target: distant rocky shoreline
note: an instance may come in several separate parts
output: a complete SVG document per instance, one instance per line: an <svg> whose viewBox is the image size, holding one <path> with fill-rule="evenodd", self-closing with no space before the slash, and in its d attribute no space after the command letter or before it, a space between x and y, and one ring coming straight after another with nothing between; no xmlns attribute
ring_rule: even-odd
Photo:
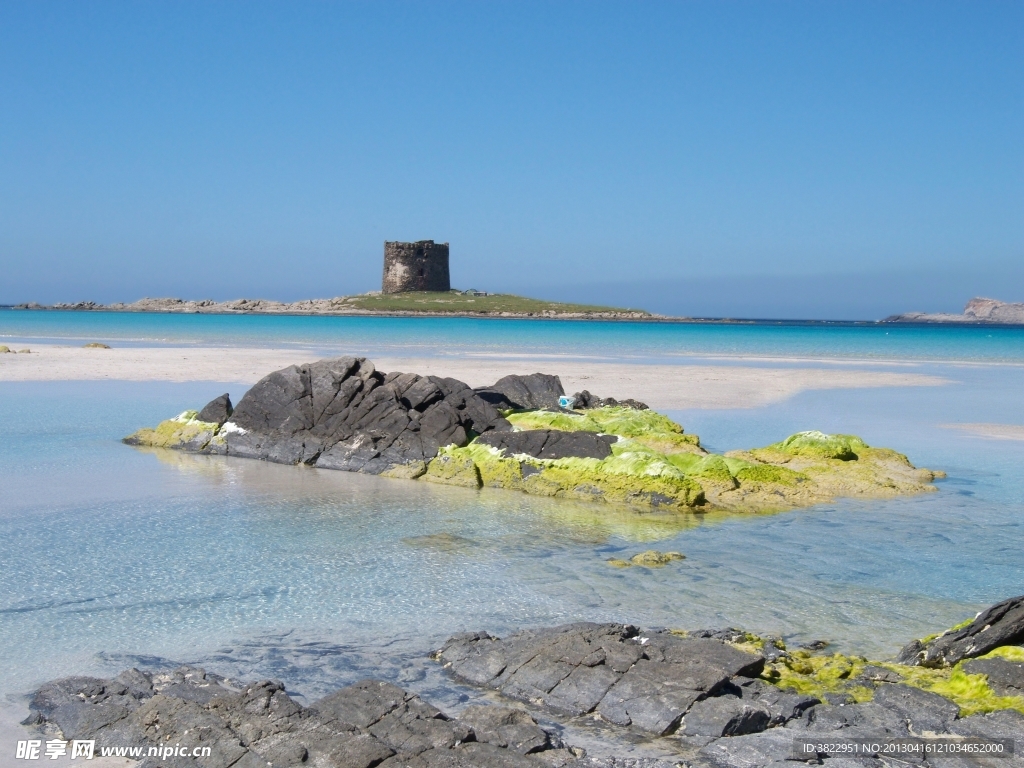
<svg viewBox="0 0 1024 768"><path fill-rule="evenodd" d="M892 765L977 765L974 759L922 752L893 762L884 744L933 744L969 740L1024 746L1024 596L1003 601L949 631L909 644L894 663L828 653L827 642L790 650L780 638L761 637L736 629L686 631L646 630L627 624L580 623L521 631L501 639L479 631L453 635L431 657L458 682L493 692L489 703L469 705L454 718L391 682L369 679L347 686L305 707L293 700L279 680L242 684L192 666L158 674L130 668L113 679L70 677L48 683L35 692L25 724L50 738L95 740L97 746L139 750L142 768L279 768L677 768L759 768L797 763L882 768ZM581 730L600 726L613 744L655 744L675 759L589 755L559 734L569 724ZM872 746L852 757L841 746L859 740ZM1005 765L1020 765L1016 755Z"/></svg>
<svg viewBox="0 0 1024 768"><path fill-rule="evenodd" d="M924 323L947 324L994 324L1017 325L1024 324L1024 303L1008 303L992 299L976 297L967 302L963 314L910 312L887 317L881 322L888 323Z"/></svg>
<svg viewBox="0 0 1024 768"><path fill-rule="evenodd" d="M476 310L464 305L457 309L377 309L360 306L361 296L347 296L328 299L303 300L291 303L260 299L240 299L221 302L210 300L185 300L174 298L143 299L132 303L99 304L95 302L60 303L52 305L29 303L14 305L10 309L25 310L118 312L193 314L298 315L331 316L462 317L494 317L528 319L538 318L545 319L642 320L668 320L673 319L641 311L619 310L578 311L555 309L539 309L535 311Z"/></svg>

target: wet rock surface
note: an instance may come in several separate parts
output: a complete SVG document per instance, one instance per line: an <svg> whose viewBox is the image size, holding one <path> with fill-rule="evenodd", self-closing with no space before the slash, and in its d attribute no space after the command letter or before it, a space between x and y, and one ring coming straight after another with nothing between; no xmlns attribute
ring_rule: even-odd
<svg viewBox="0 0 1024 768"><path fill-rule="evenodd" d="M510 454L522 454L536 458L547 459L556 459L572 457L583 457L601 459L612 456L611 445L617 442L618 438L613 435L601 435L591 432L569 432L558 430L527 430L516 432L494 432L481 435L476 442L502 450Z"/></svg>
<svg viewBox="0 0 1024 768"><path fill-rule="evenodd" d="M962 660L982 656L999 647L1024 644L1024 596L1017 596L994 605L982 612L969 624L961 628L948 631L926 642L914 641L903 648L897 659L900 663L930 667L951 666Z"/></svg>

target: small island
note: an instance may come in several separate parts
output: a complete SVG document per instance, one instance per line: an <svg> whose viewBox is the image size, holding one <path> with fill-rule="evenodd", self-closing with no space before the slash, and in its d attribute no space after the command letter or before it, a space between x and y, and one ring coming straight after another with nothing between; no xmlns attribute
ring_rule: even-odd
<svg viewBox="0 0 1024 768"><path fill-rule="evenodd" d="M762 512L805 507L843 497L883 498L934 491L933 481L943 474L913 467L907 457L891 449L871 447L858 437L805 430L766 447L716 454L704 450L698 437L640 402L597 397L586 391L567 396L557 375L508 375L490 386L473 389L456 379L397 372L382 373L366 358L345 357L281 369L259 380L233 409L228 395L125 438L126 444L266 460L473 488L492 487L544 496L685 512L729 511Z"/></svg>
<svg viewBox="0 0 1024 768"><path fill-rule="evenodd" d="M173 313L184 314L235 314L375 316L430 316L618 320L645 320L659 317L643 310L547 301L510 294L491 293L474 289L456 290L451 287L449 264L449 244L426 240L409 243L387 241L384 248L384 268L381 290L357 295L286 302L258 299L239 299L227 301L201 300L186 300L178 298L145 298L132 303L99 304L95 302L60 303L48 306L31 303L18 304L12 309L41 310Z"/></svg>

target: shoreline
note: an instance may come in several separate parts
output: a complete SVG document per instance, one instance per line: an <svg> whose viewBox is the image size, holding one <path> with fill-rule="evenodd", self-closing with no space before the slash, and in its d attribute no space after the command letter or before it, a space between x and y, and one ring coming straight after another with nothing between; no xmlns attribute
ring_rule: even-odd
<svg viewBox="0 0 1024 768"><path fill-rule="evenodd" d="M373 357L384 371L409 371L455 378L473 387L486 386L506 375L539 371L559 375L567 392L586 390L641 400L658 410L754 408L779 402L808 390L951 385L955 380L923 373L880 371L851 368L646 364L623 362L583 361L557 357L457 358L382 355ZM67 381L148 381L183 382L202 381L253 384L272 370L321 358L325 355L309 348L185 347L122 347L111 349L91 349L53 345L38 345L28 354L0 354L0 382Z"/></svg>
<svg viewBox="0 0 1024 768"><path fill-rule="evenodd" d="M904 327L934 327L938 326L1019 329L1024 327L1024 323L1003 322L980 319L962 319L957 315L902 319L907 315L897 315L875 320L864 320L708 317L671 316L654 314L642 315L632 312L527 313L501 312L381 310L352 309L325 311L321 310L229 309L206 310L202 309L136 309L125 307L38 306L10 305L0 304L0 311L51 312L78 312L112 314L137 314L247 316L332 317L443 318L485 319L492 320L546 320L648 324L802 326L842 326L865 327L897 326Z"/></svg>

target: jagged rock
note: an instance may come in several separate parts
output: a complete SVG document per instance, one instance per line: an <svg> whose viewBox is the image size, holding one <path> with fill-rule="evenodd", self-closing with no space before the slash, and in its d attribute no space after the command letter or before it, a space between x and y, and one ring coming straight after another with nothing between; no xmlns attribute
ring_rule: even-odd
<svg viewBox="0 0 1024 768"><path fill-rule="evenodd" d="M659 735L672 732L690 707L698 700L721 689L733 676L755 676L763 670L764 658L736 650L719 640L684 638L664 631L641 635L638 629L629 625L580 623L547 629L523 631L501 640L480 632L453 636L435 656L453 675L469 683L499 690L505 695L575 716L596 711L607 721Z"/></svg>
<svg viewBox="0 0 1024 768"><path fill-rule="evenodd" d="M527 712L500 707L476 706L467 709L466 719L452 719L417 696L383 681L367 680L343 688L306 708L291 699L280 682L263 681L249 685L237 685L197 668L183 667L171 673L155 675L132 669L112 680L92 678L67 678L43 685L32 700L33 724L58 731L64 739L91 738L106 746L151 747L167 743L187 747L210 747L206 757L147 758L140 768L184 768L288 766L308 765L317 768L370 768L375 765L484 768L537 768L567 765L584 752L565 748L558 739L541 728Z"/></svg>
<svg viewBox="0 0 1024 768"><path fill-rule="evenodd" d="M737 686L737 691L743 699L763 707L769 712L769 726L781 725L802 716L805 711L821 702L813 696L783 690L759 679L746 679L738 678L733 681Z"/></svg>
<svg viewBox="0 0 1024 768"><path fill-rule="evenodd" d="M987 675L989 685L997 694L1007 696L1024 696L1024 663L1011 661L1000 658L991 658L989 659L976 659L965 662L961 666L964 672L971 674L983 674Z"/></svg>
<svg viewBox="0 0 1024 768"><path fill-rule="evenodd" d="M559 376L537 373L527 375L513 375L505 376L489 387L478 388L476 392L480 397L502 410L513 409L527 410L559 407L558 398L565 394Z"/></svg>
<svg viewBox="0 0 1024 768"><path fill-rule="evenodd" d="M475 442L503 450L510 454L523 454L537 458L554 459L573 457L584 457L602 459L612 455L611 445L618 441L618 437L611 435L601 435L591 432L569 432L558 430L546 430L541 429L515 432L494 432L483 435Z"/></svg>
<svg viewBox="0 0 1024 768"><path fill-rule="evenodd" d="M931 667L951 666L964 659L982 656L1001 646L1024 644L1024 596L1018 596L1001 602L983 611L968 625L959 629L948 631L927 642L914 641L903 648L897 658L898 663Z"/></svg>
<svg viewBox="0 0 1024 768"><path fill-rule="evenodd" d="M587 389L576 393L572 396L574 401L573 409L588 409L615 406L630 408L636 410L649 410L649 406L642 402L632 399L617 400L614 398L601 398L591 394Z"/></svg>
<svg viewBox="0 0 1024 768"><path fill-rule="evenodd" d="M768 727L771 717L767 708L732 695L724 695L709 698L696 702L684 717L681 730L684 735L689 736L719 737L734 736L763 731Z"/></svg>
<svg viewBox="0 0 1024 768"><path fill-rule="evenodd" d="M470 726L478 739L500 747L505 747L519 754L529 754L551 748L561 748L561 743L550 734L539 727L533 717L527 711L506 707L473 705L465 709L460 716L460 720Z"/></svg>
<svg viewBox="0 0 1024 768"><path fill-rule="evenodd" d="M198 414L196 418L200 421L216 424L221 427L232 415L233 409L229 394L225 393L219 397L209 402Z"/></svg>
<svg viewBox="0 0 1024 768"><path fill-rule="evenodd" d="M191 435L189 442L157 439L160 429L139 431L125 442L260 459L287 464L308 464L323 468L412 477L421 475L442 446L467 444L470 434L512 430L494 407L456 379L400 373L381 374L366 358L345 357L281 369L261 379L243 397L232 413L227 395L210 403L195 419L221 426L219 433Z"/></svg>

